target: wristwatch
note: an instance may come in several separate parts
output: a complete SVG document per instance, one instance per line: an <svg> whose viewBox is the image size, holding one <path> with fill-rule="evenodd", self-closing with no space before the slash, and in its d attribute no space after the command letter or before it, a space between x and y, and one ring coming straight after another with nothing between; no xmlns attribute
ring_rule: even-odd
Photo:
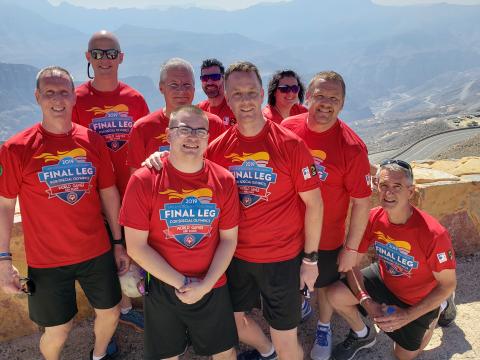
<svg viewBox="0 0 480 360"><path fill-rule="evenodd" d="M111 242L112 245L121 245L125 246L125 238L122 236L123 237L117 240L112 239Z"/></svg>
<svg viewBox="0 0 480 360"><path fill-rule="evenodd" d="M317 262L318 260L318 252L316 251L312 251L314 252L307 253L303 252L303 258L308 261L311 262Z"/></svg>

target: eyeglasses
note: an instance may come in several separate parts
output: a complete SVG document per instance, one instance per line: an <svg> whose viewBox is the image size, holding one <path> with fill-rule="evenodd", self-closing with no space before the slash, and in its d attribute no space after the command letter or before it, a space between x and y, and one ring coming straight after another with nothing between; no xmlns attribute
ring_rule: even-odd
<svg viewBox="0 0 480 360"><path fill-rule="evenodd" d="M172 129L177 129L177 132L180 136L185 137L192 135L196 136L200 138L204 138L208 137L209 131L208 133L208 129L202 128L195 128L195 129L188 126L179 126L177 127L170 127L169 129L174 130Z"/></svg>
<svg viewBox="0 0 480 360"><path fill-rule="evenodd" d="M188 83L182 84L182 85L175 83L171 83L166 85L172 90L176 92L181 91L190 91L192 88L193 90L193 85Z"/></svg>
<svg viewBox="0 0 480 360"><path fill-rule="evenodd" d="M385 165L392 164L396 164L401 167L407 170L412 174L412 169L409 163L406 162L402 160L394 159L385 159L380 163L380 167L387 166Z"/></svg>
<svg viewBox="0 0 480 360"><path fill-rule="evenodd" d="M94 59L97 60L103 59L106 56L107 59L112 60L116 59L119 55L120 51L116 49L105 49L107 50L99 49L91 49L93 50L89 50L89 52Z"/></svg>
<svg viewBox="0 0 480 360"><path fill-rule="evenodd" d="M200 79L202 82L206 82L209 80L215 81L219 81L222 77L222 74L218 73L213 73L215 74L208 74L202 75L201 74Z"/></svg>
<svg viewBox="0 0 480 360"><path fill-rule="evenodd" d="M32 295L35 291L35 284L31 279L27 278L21 278L19 279L20 283L20 288L22 292L28 295Z"/></svg>
<svg viewBox="0 0 480 360"><path fill-rule="evenodd" d="M287 85L281 85L276 88L282 93L286 93L291 92L296 94L297 93L300 91L300 87L297 85L291 85L293 86Z"/></svg>

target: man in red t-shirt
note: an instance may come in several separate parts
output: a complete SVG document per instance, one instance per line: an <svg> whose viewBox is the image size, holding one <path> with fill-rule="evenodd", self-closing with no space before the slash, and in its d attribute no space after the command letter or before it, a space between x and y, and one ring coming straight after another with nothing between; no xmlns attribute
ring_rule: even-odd
<svg viewBox="0 0 480 360"><path fill-rule="evenodd" d="M236 247L240 209L235 179L226 169L203 158L207 146L209 126L207 117L203 111L196 106L182 106L171 112L169 126L166 131L167 139L170 144L170 154L164 161L162 170L141 168L133 174L127 188L121 212L120 221L125 228L128 251L134 260L153 276L146 284L149 292L145 299L145 357L149 359L177 359L185 350L190 340L197 354L208 356L213 355L213 359L237 359L234 348L238 340L225 274Z"/></svg>
<svg viewBox="0 0 480 360"><path fill-rule="evenodd" d="M239 190L242 213L240 221L237 249L227 272L237 328L240 340L255 349L239 355L238 360L254 359L267 360L279 358L297 360L303 359L303 351L298 343L297 328L300 321L300 301L299 290L308 287L311 291L318 275L317 252L322 224L323 203L319 189L319 182L313 160L303 141L289 131L274 123L263 119L261 108L264 94L260 75L256 66L248 62L239 62L230 65L225 74L225 85L227 101L238 122L209 145L206 154L207 158L228 169L234 176ZM264 317L269 322L273 346L257 323L245 314L255 307L262 308ZM145 164L149 166L161 167L161 159L158 153L151 156Z"/></svg>
<svg viewBox="0 0 480 360"><path fill-rule="evenodd" d="M438 319L440 306L452 293L456 287L455 260L452 244L447 230L428 214L412 206L409 201L414 196L413 173L409 164L400 160L386 160L380 164L377 176L380 206L371 210L367 227L359 249L359 253L365 253L371 244L379 261L360 271L356 267L346 275L348 288L344 282L338 282L328 288L328 299L335 309L349 323L351 330L346 340L334 348L332 356L336 359L352 359L359 350L373 346L375 342L375 327L368 328L361 319L357 310L359 306L364 315L368 315L394 342L394 354L399 359L414 359L429 342Z"/></svg>
<svg viewBox="0 0 480 360"><path fill-rule="evenodd" d="M339 273L349 271L355 263L356 253L366 225L370 206L369 197L371 193L368 156L365 144L338 116L343 107L345 96L345 83L340 75L332 71L317 73L310 82L307 89L307 100L308 112L285 119L281 124L303 139L311 151L321 183L320 187L325 206L324 220L319 251L319 276L316 282L319 316L315 340L311 353L312 360L326 360L330 358L331 350L331 335L330 320L334 312L326 297L326 287L339 279ZM344 230L350 202L352 203L348 233ZM302 312L309 308L308 303L303 301Z"/></svg>
<svg viewBox="0 0 480 360"><path fill-rule="evenodd" d="M219 116L225 126L233 126L236 122L234 115L226 101L224 86L224 66L218 59L213 58L211 59L207 59L202 62L200 79L202 84L202 88L208 99L201 102L198 105L201 109Z"/></svg>
<svg viewBox="0 0 480 360"><path fill-rule="evenodd" d="M136 169L140 167L145 158L156 151L165 151L169 149L169 144L166 137L166 130L168 126L169 118L171 112L180 106L187 105L191 105L194 97L195 88L193 67L190 63L183 59L179 58L173 58L166 61L161 68L159 85L160 91L163 95L165 100L165 108L156 111L144 117L134 124L128 145L128 155L127 162L132 172ZM209 141L213 141L217 137L226 130L226 128L219 117L211 113L205 112L209 121Z"/></svg>
<svg viewBox="0 0 480 360"><path fill-rule="evenodd" d="M72 121L89 128L103 137L109 149L116 177L116 184L122 198L130 175L130 171L126 163L127 159L128 141L131 130L135 121L149 113L148 107L142 95L134 89L118 80L118 66L123 62L124 54L121 50L119 40L113 33L103 30L93 34L88 43L88 49L85 54L88 64L87 72L89 77L90 64L93 69L94 75L93 79L79 86L76 90L77 100L72 115ZM143 314L133 309L131 299L124 295L122 296L120 322L130 326L139 331L143 330ZM108 233L111 234L111 230L107 228Z"/></svg>
<svg viewBox="0 0 480 360"><path fill-rule="evenodd" d="M102 208L115 240L121 239L121 230L117 221L120 201L108 150L102 137L87 129L71 122L72 110L75 103L75 95L73 81L69 73L60 67L49 67L41 70L37 76L36 98L44 116L41 122L19 133L6 142L0 152L0 287L7 293L17 294L22 292L18 271L13 265L9 245L16 201L19 197L23 225L29 282L30 286L28 300L30 319L46 329L40 340L40 351L46 359L58 359L72 325L73 318L77 311L75 295L75 280L78 280L95 311L95 345L89 357L108 359L117 351L114 345L107 347L118 322L121 293L114 259L102 216ZM129 259L122 245L114 245L114 252L119 272L123 273L128 270Z"/></svg>

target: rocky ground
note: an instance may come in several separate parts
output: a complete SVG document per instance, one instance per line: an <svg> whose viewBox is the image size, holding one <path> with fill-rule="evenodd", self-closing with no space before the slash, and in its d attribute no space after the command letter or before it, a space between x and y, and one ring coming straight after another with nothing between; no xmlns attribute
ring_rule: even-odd
<svg viewBox="0 0 480 360"><path fill-rule="evenodd" d="M457 359L480 359L480 283L477 278L480 273L480 253L475 255L458 259L457 277L458 281L456 302L458 306L458 314L456 322L447 328L437 328L429 345L419 359L430 360ZM67 360L87 359L92 345L92 319L77 323L65 347L62 359ZM0 344L0 359L5 360L27 359L32 360L41 359L38 348L39 333ZM121 347L121 352L117 360L139 360L143 358L142 334L137 333L127 327L120 325L117 331L116 336ZM383 333L379 333L376 344L372 349L364 350L356 359L363 360L376 360L391 359L391 340ZM316 320L313 317L300 327L300 338L307 356L312 344ZM334 343L340 342L347 332L347 328L343 320L335 316L333 320ZM206 358L198 357L189 352L181 359L202 360ZM257 313L256 318L265 325Z"/></svg>
<svg viewBox="0 0 480 360"><path fill-rule="evenodd" d="M467 156L480 156L480 135L477 135L462 143L456 144L446 151L441 152L436 155L432 158L437 160L440 159L459 158Z"/></svg>

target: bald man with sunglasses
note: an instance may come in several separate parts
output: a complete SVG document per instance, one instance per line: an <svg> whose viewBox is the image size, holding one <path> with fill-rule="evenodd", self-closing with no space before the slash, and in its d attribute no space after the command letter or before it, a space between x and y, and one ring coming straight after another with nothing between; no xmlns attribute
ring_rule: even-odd
<svg viewBox="0 0 480 360"><path fill-rule="evenodd" d="M72 121L91 129L103 137L108 147L114 168L117 187L122 198L130 176L130 171L126 163L127 159L128 140L135 121L149 113L149 109L145 100L139 92L118 79L118 69L124 58L124 54L121 49L119 41L115 34L102 29L91 36L85 56L88 63L87 68L87 75L91 79L75 89L77 101L72 114ZM121 304L121 322L132 327L138 331L143 331L143 315L139 312L133 310L131 300L124 294ZM108 225L107 230L111 238L112 243L119 245L124 245L123 239L113 239ZM93 71L93 77L90 73L91 67Z"/></svg>

